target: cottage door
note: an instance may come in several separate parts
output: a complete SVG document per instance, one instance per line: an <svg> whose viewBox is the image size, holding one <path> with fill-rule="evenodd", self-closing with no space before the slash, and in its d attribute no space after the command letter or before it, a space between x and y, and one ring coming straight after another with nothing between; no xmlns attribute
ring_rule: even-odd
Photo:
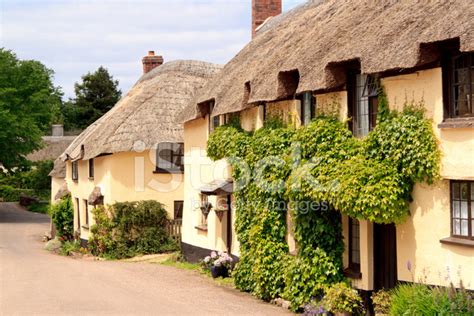
<svg viewBox="0 0 474 316"><path fill-rule="evenodd" d="M396 228L394 224L385 224L387 225L374 224L374 289L379 290L383 288L388 289L395 287L397 280L397 268L396 245Z"/></svg>

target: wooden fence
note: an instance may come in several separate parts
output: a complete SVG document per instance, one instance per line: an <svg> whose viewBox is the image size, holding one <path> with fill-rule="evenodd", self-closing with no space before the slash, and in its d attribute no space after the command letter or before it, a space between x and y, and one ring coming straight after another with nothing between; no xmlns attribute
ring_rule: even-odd
<svg viewBox="0 0 474 316"><path fill-rule="evenodd" d="M181 242L181 235L182 219L173 219L168 222L167 229L168 234L179 243Z"/></svg>

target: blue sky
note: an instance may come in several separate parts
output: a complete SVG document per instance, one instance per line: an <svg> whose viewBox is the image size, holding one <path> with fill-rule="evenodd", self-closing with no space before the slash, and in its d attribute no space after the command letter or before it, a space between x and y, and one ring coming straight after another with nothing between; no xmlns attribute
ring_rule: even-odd
<svg viewBox="0 0 474 316"><path fill-rule="evenodd" d="M105 66L118 81L124 94L141 75L141 59L149 49L164 57L165 61L180 59L195 59L218 63L227 63L250 39L251 0L68 0L0 0L0 46L14 51L20 59L37 59L55 71L55 84L61 86L66 98L73 96L73 85L83 74L96 69L101 65ZM288 10L306 0L283 0L283 9Z"/></svg>

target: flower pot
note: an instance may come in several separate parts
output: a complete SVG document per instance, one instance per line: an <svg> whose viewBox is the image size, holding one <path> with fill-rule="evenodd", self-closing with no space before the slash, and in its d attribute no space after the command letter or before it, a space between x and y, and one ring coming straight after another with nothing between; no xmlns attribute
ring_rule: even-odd
<svg viewBox="0 0 474 316"><path fill-rule="evenodd" d="M213 266L211 268L210 267L211 275L213 278L217 278L219 276L220 272L220 267L217 267Z"/></svg>
<svg viewBox="0 0 474 316"><path fill-rule="evenodd" d="M210 270L211 272L211 276L214 278L221 277L225 278L229 276L229 272L227 268L228 267L224 267L220 266L219 267L215 266L211 266Z"/></svg>

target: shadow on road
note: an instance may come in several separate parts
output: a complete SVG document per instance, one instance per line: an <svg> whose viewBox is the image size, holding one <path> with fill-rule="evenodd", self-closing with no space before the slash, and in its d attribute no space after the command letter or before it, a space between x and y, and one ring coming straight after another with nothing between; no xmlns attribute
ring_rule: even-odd
<svg viewBox="0 0 474 316"><path fill-rule="evenodd" d="M10 202L0 202L0 224L5 223L9 223L13 224L18 223L49 223L50 220L48 215L29 212L18 204Z"/></svg>

